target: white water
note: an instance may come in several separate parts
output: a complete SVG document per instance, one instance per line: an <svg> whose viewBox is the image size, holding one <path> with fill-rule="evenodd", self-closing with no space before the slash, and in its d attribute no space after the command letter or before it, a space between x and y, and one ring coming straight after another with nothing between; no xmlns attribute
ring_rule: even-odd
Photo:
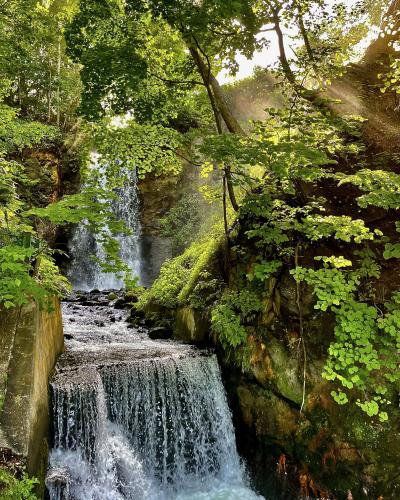
<svg viewBox="0 0 400 500"><path fill-rule="evenodd" d="M64 307L65 330L72 338L67 343L67 352L60 357L52 384L54 419L54 446L50 456L50 469L46 480L52 500L255 500L261 498L249 489L245 471L237 452L232 420L215 355L188 346L166 341L150 341L145 333L129 329L122 317L109 326L97 327L100 319L116 311L106 306L84 306L67 303Z"/></svg>
<svg viewBox="0 0 400 500"><path fill-rule="evenodd" d="M55 448L51 455L51 465L54 469L67 471L69 495L76 500L103 500L141 499L145 500L190 499L254 499L259 498L246 487L245 472L236 451L233 427L215 356L191 356L185 357L176 356L145 360L98 369L102 373L87 383L68 383L54 386L56 419ZM61 492L48 481L52 500L62 499Z"/></svg>
<svg viewBox="0 0 400 500"><path fill-rule="evenodd" d="M109 289L120 289L124 283L112 273L104 273L97 262L92 259L92 256L104 261L104 252L98 241L85 224L81 223L74 230L69 245L69 252L71 259L71 264L67 274L75 290L81 290L88 291L94 289L104 290ZM137 186L137 176L135 171L131 170L122 173L127 177L124 186L116 190L117 198L112 205L112 209L117 219L123 221L127 229L131 231L130 235L123 234L115 236L120 246L120 257L129 267L133 275L140 279L140 253L139 236L140 232L139 211L139 202ZM93 153L91 168L100 172L104 168L99 165L97 155ZM100 176L104 184L104 177Z"/></svg>

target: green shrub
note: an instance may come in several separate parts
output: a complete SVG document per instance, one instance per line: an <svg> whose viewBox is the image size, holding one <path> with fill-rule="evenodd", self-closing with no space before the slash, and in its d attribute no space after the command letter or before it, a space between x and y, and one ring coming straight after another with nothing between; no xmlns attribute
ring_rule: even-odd
<svg viewBox="0 0 400 500"><path fill-rule="evenodd" d="M249 290L245 289L238 292L228 292L224 294L219 303L213 308L211 318L212 330L218 337L218 339L225 348L234 348L244 343L247 336L246 328L242 325L247 322L253 320L257 314L262 310L262 304L257 294Z"/></svg>
<svg viewBox="0 0 400 500"><path fill-rule="evenodd" d="M3 500L38 500L37 496L33 492L34 487L38 482L38 480L34 478L29 478L25 473L22 478L23 479L18 480L12 475L8 472L0 468L0 498Z"/></svg>
<svg viewBox="0 0 400 500"><path fill-rule="evenodd" d="M197 237L202 220L204 216L201 211L201 206L202 200L200 193L186 194L160 221L163 235L172 239L172 251L176 255L184 251L188 246Z"/></svg>

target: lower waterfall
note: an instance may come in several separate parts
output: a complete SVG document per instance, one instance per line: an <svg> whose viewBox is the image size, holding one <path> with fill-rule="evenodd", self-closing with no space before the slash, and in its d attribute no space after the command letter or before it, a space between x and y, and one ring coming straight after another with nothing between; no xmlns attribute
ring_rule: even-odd
<svg viewBox="0 0 400 500"><path fill-rule="evenodd" d="M237 453L233 425L216 357L213 353L170 341L151 341L144 330L130 329L124 320L123 313L103 304L106 300L99 294L95 300L75 301L64 304L64 319L67 338L67 349L58 362L51 386L53 405L53 446L46 483L52 500L121 500L125 499L150 500L206 500L210 499L249 500L261 498L248 488L245 470Z"/></svg>

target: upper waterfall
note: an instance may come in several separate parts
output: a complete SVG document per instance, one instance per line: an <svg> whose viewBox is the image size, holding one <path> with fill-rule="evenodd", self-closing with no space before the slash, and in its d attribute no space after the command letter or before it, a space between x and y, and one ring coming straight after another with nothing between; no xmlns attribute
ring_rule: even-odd
<svg viewBox="0 0 400 500"><path fill-rule="evenodd" d="M101 260L104 258L104 252L96 237L85 224L81 223L74 230L69 245L69 251L71 258L71 264L67 273L74 289L87 291L93 289L103 290L108 289L120 289L124 284L112 273L104 273L94 258ZM116 238L120 246L120 257L129 267L133 275L140 279L141 272L140 265L140 244L139 239L140 231L139 210L140 206L137 187L137 174L135 170L126 169L122 172L125 184L115 190L116 197L112 204L112 210L117 220L123 221L130 234L117 235ZM91 169L98 170L100 182L105 183L105 179L101 174L105 167L99 163L99 155L92 153Z"/></svg>

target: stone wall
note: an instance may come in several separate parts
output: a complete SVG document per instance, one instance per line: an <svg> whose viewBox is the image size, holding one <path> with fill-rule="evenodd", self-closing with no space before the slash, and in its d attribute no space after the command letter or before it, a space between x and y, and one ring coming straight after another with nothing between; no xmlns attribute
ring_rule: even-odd
<svg viewBox="0 0 400 500"><path fill-rule="evenodd" d="M64 346L61 310L58 299L53 299L51 311L42 310L33 302L17 310L0 311L0 388L2 396L2 407L0 415L0 448L11 450L13 454L23 457L28 473L43 480L47 461L47 442L49 423L49 399L48 382L57 359Z"/></svg>

